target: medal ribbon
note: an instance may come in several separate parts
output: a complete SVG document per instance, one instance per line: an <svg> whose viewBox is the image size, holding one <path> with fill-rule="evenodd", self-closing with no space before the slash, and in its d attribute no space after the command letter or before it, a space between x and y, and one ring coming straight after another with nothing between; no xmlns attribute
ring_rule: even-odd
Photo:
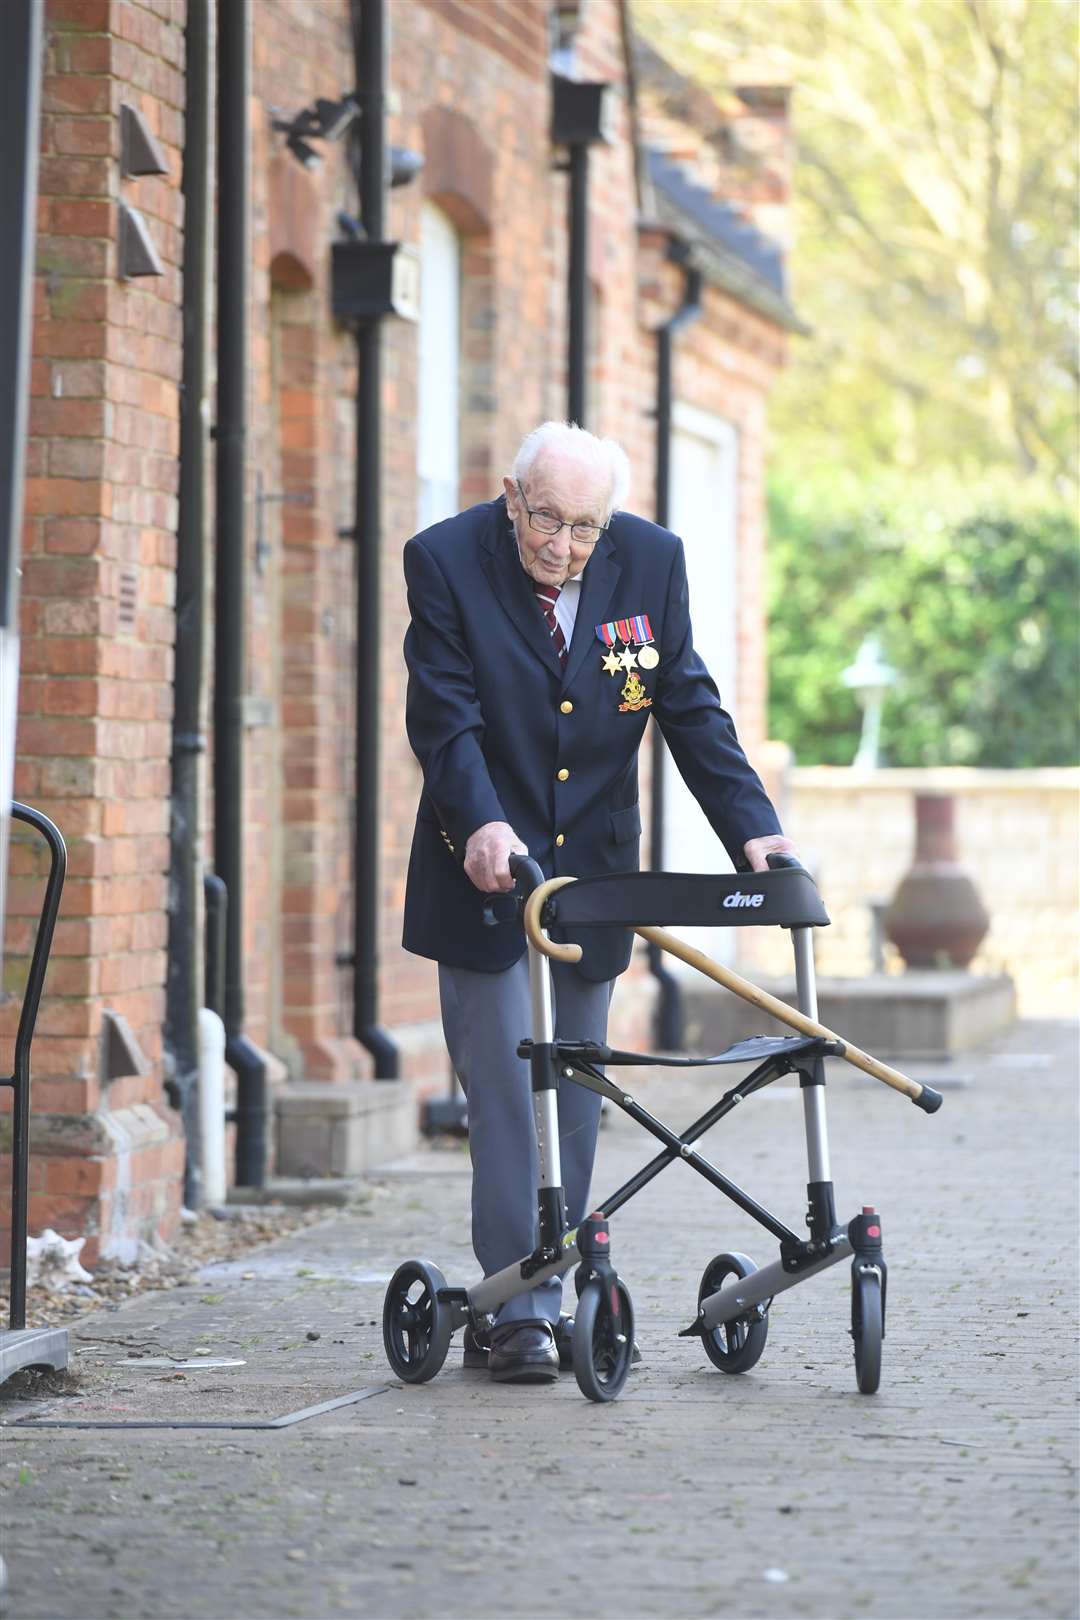
<svg viewBox="0 0 1080 1620"><path fill-rule="evenodd" d="M610 649L618 640L627 645L646 645L654 640L648 615L636 615L629 618L612 621L595 626L595 632L598 639Z"/></svg>

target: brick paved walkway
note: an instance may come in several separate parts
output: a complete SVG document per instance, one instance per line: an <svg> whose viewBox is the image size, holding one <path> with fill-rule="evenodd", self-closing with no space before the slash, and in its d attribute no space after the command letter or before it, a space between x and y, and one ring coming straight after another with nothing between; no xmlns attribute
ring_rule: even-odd
<svg viewBox="0 0 1080 1620"><path fill-rule="evenodd" d="M4 1431L1 1459L14 1620L68 1617L485 1616L970 1617L1072 1616L1077 1612L1076 1261L1076 1029L1060 1024L1024 1024L988 1055L959 1063L942 1112L932 1118L840 1064L828 1088L834 1171L842 1219L867 1201L883 1211L890 1305L882 1391L871 1399L855 1393L844 1265L777 1300L766 1355L751 1374L733 1379L711 1369L696 1341L675 1337L691 1316L700 1270L715 1251L734 1246L769 1260L772 1242L683 1167L672 1167L616 1219L616 1258L634 1294L645 1363L613 1406L587 1404L568 1375L556 1387L510 1390L461 1369L458 1348L432 1384L388 1392L286 1431ZM427 1151L382 1178L367 1212L334 1219L171 1293L151 1295L79 1325L84 1396L49 1405L50 1415L269 1417L388 1379L377 1327L385 1278L403 1257L428 1253L455 1282L474 1276L465 1236L468 1180L461 1151ZM704 1144L716 1162L795 1225L802 1219L804 1171L799 1094L780 1085L749 1104ZM647 1076L634 1087L648 1106L681 1127L715 1091L709 1078ZM609 1190L650 1154L648 1139L619 1117L604 1127L597 1192ZM133 1365L154 1346L244 1357L245 1367L177 1376Z"/></svg>

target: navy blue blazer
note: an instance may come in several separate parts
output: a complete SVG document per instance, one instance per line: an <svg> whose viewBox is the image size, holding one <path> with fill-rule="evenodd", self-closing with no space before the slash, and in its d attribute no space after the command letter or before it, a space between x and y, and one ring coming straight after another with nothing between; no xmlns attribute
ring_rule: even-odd
<svg viewBox="0 0 1080 1620"><path fill-rule="evenodd" d="M512 965L525 949L525 934L517 919L484 926L483 899L462 870L466 842L473 831L491 821L509 822L547 876L633 872L639 865L638 751L650 714L655 717L680 771L734 863L745 869L744 842L780 831L776 813L737 741L734 726L693 644L682 542L673 533L626 512L615 515L583 572L578 613L564 673L519 556L503 497L438 523L407 542L403 558L412 621L406 636L408 736L424 775L408 871L403 939L406 950L448 964L491 973ZM647 615L660 659L654 668L637 670L636 707L624 706L625 674L607 674L596 626L635 615ZM624 929L588 929L575 936L584 949L580 972L596 982L614 977L628 964L633 936Z"/></svg>

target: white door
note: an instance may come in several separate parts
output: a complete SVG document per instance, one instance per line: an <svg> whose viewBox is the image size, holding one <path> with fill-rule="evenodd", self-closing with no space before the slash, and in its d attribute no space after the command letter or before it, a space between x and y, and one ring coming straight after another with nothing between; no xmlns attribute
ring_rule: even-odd
<svg viewBox="0 0 1080 1620"><path fill-rule="evenodd" d="M418 420L418 529L455 514L458 508L459 454L460 248L457 232L447 215L432 203L423 203L421 223L421 281L419 335Z"/></svg>
<svg viewBox="0 0 1080 1620"><path fill-rule="evenodd" d="M716 682L724 708L733 713L736 666L736 509L738 438L733 425L721 418L678 402L674 405L671 466L670 526L684 541L695 646ZM664 805L664 866L669 871L712 873L733 870L726 853L668 754L665 764ZM715 959L729 963L734 957L733 930L712 928L681 928L674 930ZM696 972L672 958L664 960L675 971L696 979Z"/></svg>

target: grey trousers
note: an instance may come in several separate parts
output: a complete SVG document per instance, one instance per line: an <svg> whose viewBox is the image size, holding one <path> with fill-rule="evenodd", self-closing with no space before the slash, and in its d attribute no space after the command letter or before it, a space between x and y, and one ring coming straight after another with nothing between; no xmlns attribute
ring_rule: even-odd
<svg viewBox="0 0 1080 1620"><path fill-rule="evenodd" d="M493 975L439 964L439 982L443 1027L450 1058L468 1099L469 1141L472 1164L472 1235L474 1252L486 1277L529 1255L537 1243L537 1153L528 1063L515 1055L518 1042L532 1034L527 953L509 969ZM586 1212L602 1099L568 1080L559 1086L561 1160L569 1223L576 1226ZM605 1041L613 980L593 984L567 964L551 963L555 1036ZM554 1279L507 1302L498 1313L499 1322L559 1318L562 1280Z"/></svg>

